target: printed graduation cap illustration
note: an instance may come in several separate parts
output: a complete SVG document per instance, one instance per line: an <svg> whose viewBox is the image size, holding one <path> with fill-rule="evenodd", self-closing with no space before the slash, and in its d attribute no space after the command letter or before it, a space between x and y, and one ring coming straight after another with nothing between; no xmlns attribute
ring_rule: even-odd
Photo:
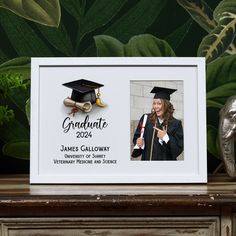
<svg viewBox="0 0 236 236"><path fill-rule="evenodd" d="M70 98L66 98L63 103L67 106L69 106L73 107L73 108L70 114L73 113L73 115L80 110L84 112L90 112L92 109L92 104L96 103L97 106L101 107L105 107L106 105L101 102L100 95L100 88L104 86L104 85L91 81L83 79L79 79L81 80L78 80L62 84L62 85L72 89L72 93ZM98 92L96 94L95 91L97 88Z"/></svg>
<svg viewBox="0 0 236 236"><path fill-rule="evenodd" d="M170 95L176 91L177 91L177 89L173 89L161 87L154 87L151 91L150 93L154 93L155 95L154 94L154 99L160 98L161 99L170 100Z"/></svg>

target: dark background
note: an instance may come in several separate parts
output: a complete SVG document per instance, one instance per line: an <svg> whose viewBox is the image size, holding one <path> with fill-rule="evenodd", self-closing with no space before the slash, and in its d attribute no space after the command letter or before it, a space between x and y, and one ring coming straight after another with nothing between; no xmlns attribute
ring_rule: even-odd
<svg viewBox="0 0 236 236"><path fill-rule="evenodd" d="M189 14L174 0L168 0L166 5L159 16L155 20L152 25L147 28L144 33L151 34L161 39L164 39L191 18ZM176 55L179 57L193 57L197 56L197 50L202 39L207 33L194 21L192 21L192 25L183 40L175 51ZM0 174L8 174L29 173L29 160L25 160L4 156L1 151L0 156ZM81 42L79 49L80 52L84 52L89 45L94 42L93 36L101 34L107 28L111 27L114 22L137 3L139 0L128 0L115 17L107 24L86 35ZM9 40L5 30L0 23L0 33L1 37L0 44L0 48L7 56L10 59L21 56L32 56L30 55L20 55L18 54ZM75 19L61 6L62 16L61 20L62 20L70 36L73 43L76 41L77 29L74 25L76 25ZM50 45L41 34L34 23L27 20L25 21L37 32L39 36L50 48L53 52L55 57L65 56ZM211 172L216 168L220 161L213 157L208 152L208 171ZM27 128L27 122L26 118L16 111L16 115ZM212 1L208 0L207 3L214 9L220 1ZM95 2L91 0L87 2L86 8L88 9ZM5 9L0 9L0 15L4 12L12 13ZM94 50L90 56L96 56L96 51ZM4 143L0 140L0 150ZM214 115L214 108L209 114ZM45 55L37 55L41 57Z"/></svg>

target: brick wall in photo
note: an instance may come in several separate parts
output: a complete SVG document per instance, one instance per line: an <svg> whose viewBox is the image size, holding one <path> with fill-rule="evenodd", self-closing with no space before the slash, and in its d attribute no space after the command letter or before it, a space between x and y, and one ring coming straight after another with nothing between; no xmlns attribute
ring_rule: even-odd
<svg viewBox="0 0 236 236"><path fill-rule="evenodd" d="M177 89L177 91L171 95L171 102L174 106L175 110L174 116L178 119L183 120L183 82L181 81L132 81L130 85L130 98L131 116L131 120L139 120L141 116L145 113L150 113L152 108L152 103L154 94L149 93L155 85L156 86L168 88Z"/></svg>

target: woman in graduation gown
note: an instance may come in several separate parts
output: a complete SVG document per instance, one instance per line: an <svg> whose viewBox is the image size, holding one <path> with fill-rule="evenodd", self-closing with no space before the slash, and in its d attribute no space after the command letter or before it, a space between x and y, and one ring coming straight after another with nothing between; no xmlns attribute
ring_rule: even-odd
<svg viewBox="0 0 236 236"><path fill-rule="evenodd" d="M149 114L147 114L147 119L146 124L144 130L143 138L140 138L140 133L143 123L144 115L140 118L139 124L135 132L133 140L134 144L139 147L139 150L134 150L132 156L137 158L137 153L141 152L143 161L176 160L178 156L182 153L183 149L183 130L181 121L173 117L174 108L170 101L170 95L177 90L159 87L154 87L150 93L155 93L152 106L152 112Z"/></svg>

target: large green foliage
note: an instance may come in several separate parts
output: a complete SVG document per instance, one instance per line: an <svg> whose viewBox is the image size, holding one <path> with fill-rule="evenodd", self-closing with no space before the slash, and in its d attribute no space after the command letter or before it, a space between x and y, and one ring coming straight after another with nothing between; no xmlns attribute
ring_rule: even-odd
<svg viewBox="0 0 236 236"><path fill-rule="evenodd" d="M5 149L4 153L9 155L13 152L8 151L12 148L14 153L14 157L28 157L29 149L23 152L21 148L19 155L15 155L17 152L16 146L19 147L19 145L14 146L7 144L15 141L25 139L29 144L29 127L28 122L24 122L25 112L25 107L26 101L29 96L29 90L28 92L30 73L30 58L26 57L20 57L6 62L0 65L0 139L6 143ZM14 119L11 118L14 117Z"/></svg>
<svg viewBox="0 0 236 236"><path fill-rule="evenodd" d="M1 34L0 67L0 138L4 143L2 147L4 155L25 159L29 158L29 139L30 101L29 97L30 57L61 56L112 56L116 57L131 56L149 56L153 57L166 56L205 56L207 64L207 100L208 122L207 126L208 144L208 150L214 157L220 157L217 138L218 122L218 112L225 103L228 97L235 94L236 85L236 48L235 44L236 4L234 0L211 1L179 0L174 1L160 0L118 0L114 1L106 0L78 0L26 1L0 0L0 30Z"/></svg>
<svg viewBox="0 0 236 236"><path fill-rule="evenodd" d="M150 57L171 56L175 56L175 54L171 47L170 47L168 43L163 40L161 40L151 35L141 35L132 37L127 44L123 44L119 41L113 37L104 35L100 35L95 37L95 41L97 49L97 55L101 57L135 57L133 56L140 57Z"/></svg>
<svg viewBox="0 0 236 236"><path fill-rule="evenodd" d="M203 39L199 47L198 54L200 56L205 56L207 62L210 62L222 55L229 47L230 45L233 41L235 37L236 33L236 2L231 0L223 0L217 7L214 12L214 18L217 23L217 25L210 33L210 34L203 38Z"/></svg>
<svg viewBox="0 0 236 236"><path fill-rule="evenodd" d="M207 78L206 82L207 94L207 108L208 120L207 131L208 151L214 156L220 158L218 139L218 132L219 112L222 107L230 96L235 95L236 87L236 48L235 44L236 26L236 2L233 0L222 0L213 11L204 0L197 1L183 0L177 0L179 4L183 7L202 28L206 30L209 34L204 37L198 48L198 56L204 56L206 59L206 63L210 63L207 67Z"/></svg>
<svg viewBox="0 0 236 236"><path fill-rule="evenodd" d="M60 8L59 0L49 0L51 1L43 0L39 1L35 0L4 0L0 0L0 6L9 10L20 16L44 25L53 26L57 26L59 25L61 13Z"/></svg>
<svg viewBox="0 0 236 236"><path fill-rule="evenodd" d="M209 33L203 38L198 50L198 56L202 56L206 58L206 62L209 63L213 61L222 55L231 54L235 54L236 50L235 41L234 41L236 33L236 1L232 0L222 0L213 12L208 4L202 0L198 1L181 0L177 0L179 4L185 8L196 22Z"/></svg>
<svg viewBox="0 0 236 236"><path fill-rule="evenodd" d="M207 78L206 82L207 98L207 107L209 110L213 108L218 115L220 110L230 96L235 95L236 87L236 53L235 55L229 56L224 57L217 60L207 66ZM207 136L208 134L208 151L216 157L220 157L220 154L218 144L218 133L217 135L219 118L220 117L212 115L211 117L208 117Z"/></svg>

